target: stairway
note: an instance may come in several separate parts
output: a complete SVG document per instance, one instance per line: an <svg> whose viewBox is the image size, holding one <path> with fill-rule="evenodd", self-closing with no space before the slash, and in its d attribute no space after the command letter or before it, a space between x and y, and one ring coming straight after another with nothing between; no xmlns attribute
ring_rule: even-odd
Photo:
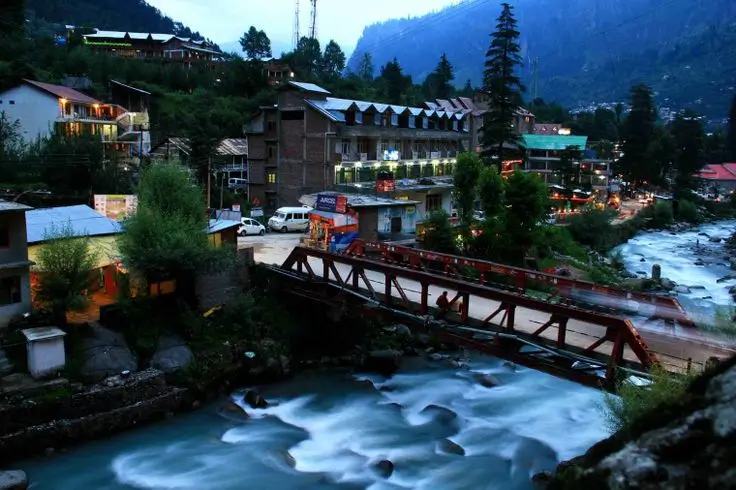
<svg viewBox="0 0 736 490"><path fill-rule="evenodd" d="M0 376L6 375L12 372L13 366L11 362L7 358L4 351L0 347Z"/></svg>

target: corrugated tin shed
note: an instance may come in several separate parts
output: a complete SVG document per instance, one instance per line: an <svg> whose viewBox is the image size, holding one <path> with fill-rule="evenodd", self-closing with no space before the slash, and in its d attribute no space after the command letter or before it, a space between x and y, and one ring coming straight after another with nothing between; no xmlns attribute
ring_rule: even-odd
<svg viewBox="0 0 736 490"><path fill-rule="evenodd" d="M26 205L15 202L0 200L0 213L26 211L32 209L31 207Z"/></svg>
<svg viewBox="0 0 736 490"><path fill-rule="evenodd" d="M97 212L87 205L70 206L36 209L26 211L27 244L42 243L45 239L45 234L55 226L60 227L70 223L74 233L83 236L101 236L121 233L123 229L121 224Z"/></svg>
<svg viewBox="0 0 736 490"><path fill-rule="evenodd" d="M207 233L210 234L216 233L233 227L238 227L242 224L238 221L226 220L217 220L211 219L206 230Z"/></svg>
<svg viewBox="0 0 736 490"><path fill-rule="evenodd" d="M248 154L248 142L247 138L229 138L222 140L216 151L220 155L243 156ZM176 147L181 152L187 155L191 154L191 149L188 138L178 137L171 137L164 141L153 149L152 153L161 148L165 148L167 142Z"/></svg>

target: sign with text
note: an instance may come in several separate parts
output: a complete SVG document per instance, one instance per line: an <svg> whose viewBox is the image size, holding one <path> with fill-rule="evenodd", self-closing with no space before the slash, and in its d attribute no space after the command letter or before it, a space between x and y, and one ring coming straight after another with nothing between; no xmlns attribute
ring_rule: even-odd
<svg viewBox="0 0 736 490"><path fill-rule="evenodd" d="M264 212L263 208L259 207L253 207L255 208L251 208L250 215L252 217L262 217L264 216Z"/></svg>
<svg viewBox="0 0 736 490"><path fill-rule="evenodd" d="M137 208L138 200L137 195L94 195L94 209L99 213L113 220L121 220L133 214Z"/></svg>
<svg viewBox="0 0 736 490"><path fill-rule="evenodd" d="M322 211L329 212L339 213L343 214L347 212L347 197L343 195L327 194L318 194L315 205L315 209Z"/></svg>

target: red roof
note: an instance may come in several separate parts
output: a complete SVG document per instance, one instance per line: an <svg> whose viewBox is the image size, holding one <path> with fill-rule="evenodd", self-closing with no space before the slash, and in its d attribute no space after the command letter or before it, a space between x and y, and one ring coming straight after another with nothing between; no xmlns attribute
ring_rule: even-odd
<svg viewBox="0 0 736 490"><path fill-rule="evenodd" d="M714 164L706 165L698 174L700 178L719 181L727 181L736 180L736 163L725 163L723 164Z"/></svg>
<svg viewBox="0 0 736 490"><path fill-rule="evenodd" d="M37 88L63 99L73 102L89 104L100 104L101 102L91 97L76 90L63 86L50 84L26 79L25 82Z"/></svg>

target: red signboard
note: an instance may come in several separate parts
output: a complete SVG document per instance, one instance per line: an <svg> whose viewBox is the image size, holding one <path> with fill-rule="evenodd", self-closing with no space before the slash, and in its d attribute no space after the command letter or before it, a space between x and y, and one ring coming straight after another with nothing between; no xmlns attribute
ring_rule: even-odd
<svg viewBox="0 0 736 490"><path fill-rule="evenodd" d="M338 195L336 200L335 211L336 213L340 213L345 214L347 211L347 197L343 195Z"/></svg>
<svg viewBox="0 0 736 490"><path fill-rule="evenodd" d="M393 192L395 189L395 179L388 179L386 180L376 180L376 192Z"/></svg>

